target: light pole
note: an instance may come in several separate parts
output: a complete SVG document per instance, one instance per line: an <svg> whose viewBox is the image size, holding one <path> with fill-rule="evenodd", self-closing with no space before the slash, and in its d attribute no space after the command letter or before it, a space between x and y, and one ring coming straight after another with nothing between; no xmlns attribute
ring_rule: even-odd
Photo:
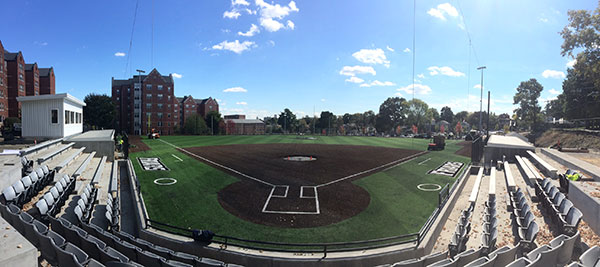
<svg viewBox="0 0 600 267"><path fill-rule="evenodd" d="M486 69L486 66L480 66L482 67L478 67L477 70L481 70L481 81L480 88L481 92L480 103L480 108L479 125L479 131L482 131L482 106L483 88L483 70Z"/></svg>
<svg viewBox="0 0 600 267"><path fill-rule="evenodd" d="M286 114L284 112L283 118L284 116L284 136L286 134L286 130L287 118Z"/></svg>

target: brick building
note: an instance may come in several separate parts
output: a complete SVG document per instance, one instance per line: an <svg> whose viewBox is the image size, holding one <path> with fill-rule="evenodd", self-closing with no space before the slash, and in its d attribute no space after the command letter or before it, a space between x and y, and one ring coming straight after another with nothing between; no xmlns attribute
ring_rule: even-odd
<svg viewBox="0 0 600 267"><path fill-rule="evenodd" d="M40 95L41 94L55 94L55 75L54 71L52 67L49 68L39 68Z"/></svg>
<svg viewBox="0 0 600 267"><path fill-rule="evenodd" d="M136 75L126 80L117 80L112 77L112 100L114 101L117 111L117 117L116 128L118 132L123 131L132 134L140 135L146 134L152 129L166 135L175 133L174 129L178 126L179 121L178 116L177 100L174 96L174 83L172 75L166 76L161 75L155 68L147 75Z"/></svg>
<svg viewBox="0 0 600 267"><path fill-rule="evenodd" d="M227 135L261 135L265 134L265 124L262 120L256 119L225 119L225 129Z"/></svg>
<svg viewBox="0 0 600 267"><path fill-rule="evenodd" d="M204 99L195 99L191 96L177 97L177 101L179 105L180 124L183 125L188 117L194 114L198 114L205 118L210 111L214 111L219 112L219 106L217 101L211 97Z"/></svg>
<svg viewBox="0 0 600 267"><path fill-rule="evenodd" d="M6 67L7 65L4 59L4 48L2 43L0 40L0 125L2 125L4 119L8 117L8 99Z"/></svg>
<svg viewBox="0 0 600 267"><path fill-rule="evenodd" d="M16 98L23 96L33 96L43 94L55 94L55 77L52 67L48 68L39 68L37 63L30 64L26 64L23 55L21 51L13 53L5 49L2 42L0 40L0 126L6 117L21 117L21 105Z"/></svg>
<svg viewBox="0 0 600 267"><path fill-rule="evenodd" d="M39 77L39 70L36 62L32 64L25 64L25 70L26 76L25 74L26 86L26 95L29 96L33 96L38 95L40 94Z"/></svg>
<svg viewBox="0 0 600 267"><path fill-rule="evenodd" d="M23 56L21 52L13 53L4 50L4 58L6 65L7 86L8 94L8 117L20 117L20 104L15 98L22 96L26 96L25 85L26 87L25 78L25 62Z"/></svg>
<svg viewBox="0 0 600 267"><path fill-rule="evenodd" d="M234 114L230 115L225 115L224 118L225 120L230 119L246 119L246 116L241 114Z"/></svg>

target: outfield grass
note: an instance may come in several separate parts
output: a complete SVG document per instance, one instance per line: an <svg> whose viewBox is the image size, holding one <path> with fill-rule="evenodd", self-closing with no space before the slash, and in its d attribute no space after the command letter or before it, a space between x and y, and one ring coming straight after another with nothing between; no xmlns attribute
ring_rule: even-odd
<svg viewBox="0 0 600 267"><path fill-rule="evenodd" d="M218 234L247 239L295 243L318 242L339 242L379 238L418 232L438 203L438 192L425 192L417 189L417 184L428 183L443 185L454 182L455 178L426 173L447 161L470 162L469 158L453 154L462 147L456 145L457 141L447 141L445 150L428 153L396 167L372 175L353 182L367 190L372 198L369 206L356 216L337 223L321 227L294 229L265 226L242 220L222 209L217 199L217 193L226 186L239 180L238 179L200 162L161 141L144 139L144 141L152 150L130 154L140 185L150 219L177 226L195 229L208 229ZM425 150L429 140L406 138L395 138L318 136L316 140L299 139L295 136L279 136L162 136L163 140L180 147L190 147L231 144L293 143L324 144L365 145L421 150ZM136 157L158 157L171 170L167 171L142 171ZM155 178L172 177L178 180L176 184L169 186L158 186L153 183ZM432 158L419 166L419 164L429 158Z"/></svg>

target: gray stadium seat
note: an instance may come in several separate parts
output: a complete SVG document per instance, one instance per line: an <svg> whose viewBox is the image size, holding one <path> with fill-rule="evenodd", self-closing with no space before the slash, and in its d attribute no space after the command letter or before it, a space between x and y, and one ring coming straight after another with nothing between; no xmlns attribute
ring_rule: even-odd
<svg viewBox="0 0 600 267"><path fill-rule="evenodd" d="M430 267L455 267L457 266L456 262L451 259L444 259L442 260L441 260L432 264L428 265ZM221 266L223 265L218 265Z"/></svg>
<svg viewBox="0 0 600 267"><path fill-rule="evenodd" d="M515 220L519 228L527 228L527 227L534 219L535 218L533 214L530 210L528 210L525 215L524 217L516 217Z"/></svg>
<svg viewBox="0 0 600 267"><path fill-rule="evenodd" d="M43 234L46 234L48 231L48 227L44 224L37 220L34 220L31 224L31 225L25 228L25 235L28 240L36 247L40 247L38 246L40 245L38 235L37 237L36 232Z"/></svg>
<svg viewBox="0 0 600 267"><path fill-rule="evenodd" d="M579 236L580 234L578 230L574 235L570 237L563 240L563 242L564 242L562 247L558 253L558 257L557 263L560 264L564 265L570 262L573 252L576 241L579 240Z"/></svg>
<svg viewBox="0 0 600 267"><path fill-rule="evenodd" d="M524 267L528 266L531 262L525 257L521 257L507 265L505 266L508 267Z"/></svg>
<svg viewBox="0 0 600 267"><path fill-rule="evenodd" d="M137 262L145 266L161 266L161 260L163 258L151 252L142 250L138 248L137 253Z"/></svg>
<svg viewBox="0 0 600 267"><path fill-rule="evenodd" d="M566 217L566 216L573 205L573 204L569 199L565 199L561 204L559 208L558 209L554 209L554 214L553 218L552 218L554 222L558 222L562 216L562 218Z"/></svg>
<svg viewBox="0 0 600 267"><path fill-rule="evenodd" d="M84 230L80 228L75 225L71 225L71 227L65 228L65 236L64 236L69 242L74 244L76 246L81 247L82 242L83 241L81 240L86 238L88 234Z"/></svg>
<svg viewBox="0 0 600 267"><path fill-rule="evenodd" d="M105 251L101 251L101 262L105 264L110 261L117 261L125 263L129 262L130 260L128 257L116 250L111 247L107 247Z"/></svg>
<svg viewBox="0 0 600 267"><path fill-rule="evenodd" d="M25 231L26 227L33 227L32 224L34 219L32 216L25 212L21 212L18 217L14 218L13 220L13 224L12 224L15 229L24 236L25 236Z"/></svg>
<svg viewBox="0 0 600 267"><path fill-rule="evenodd" d="M99 236L96 236L100 239L107 244L107 246L115 247L115 243L116 243L120 241L120 239L109 232L105 231L101 231L103 232L99 232Z"/></svg>
<svg viewBox="0 0 600 267"><path fill-rule="evenodd" d="M71 223L65 219L61 217L55 218L51 217L50 220L51 227L53 231L61 235L61 236L65 236L65 228L69 228L71 225Z"/></svg>
<svg viewBox="0 0 600 267"><path fill-rule="evenodd" d="M94 236L90 234L88 234L85 238L81 240L81 249L83 249L90 257L95 259L97 260L101 260L101 256L102 252L106 249L106 244L102 241Z"/></svg>
<svg viewBox="0 0 600 267"><path fill-rule="evenodd" d="M414 259L408 259L403 261L397 262L391 265L393 267L420 267L424 266L423 263L424 260L422 259L418 259L412 258Z"/></svg>
<svg viewBox="0 0 600 267"><path fill-rule="evenodd" d="M482 242L481 246L484 254L488 254L490 251L494 250L496 241L497 241L497 228L493 228L490 234L489 235L485 234L485 233L481 235L482 237Z"/></svg>
<svg viewBox="0 0 600 267"><path fill-rule="evenodd" d="M439 252L431 254L428 255L423 257L424 261L423 262L424 266L426 266L433 263L441 260L446 258L448 254L448 251L443 251L445 252Z"/></svg>
<svg viewBox="0 0 600 267"><path fill-rule="evenodd" d="M590 248L583 253L579 258L579 259L583 266L587 267L598 266L600 263L600 247L597 245Z"/></svg>
<svg viewBox="0 0 600 267"><path fill-rule="evenodd" d="M485 257L480 257L482 258L477 258L477 259L471 262L466 265L463 266L465 267L493 267L494 263L494 261L491 261L489 260Z"/></svg>
<svg viewBox="0 0 600 267"><path fill-rule="evenodd" d="M572 235L576 233L574 232L577 232L578 223L579 224L581 220L583 215L580 210L574 207L572 207L569 211L567 215L564 219L561 216L559 225L561 226L563 233L567 234L568 235Z"/></svg>
<svg viewBox="0 0 600 267"><path fill-rule="evenodd" d="M105 267L105 265L104 265L98 261L92 258L88 261L87 267Z"/></svg>
<svg viewBox="0 0 600 267"><path fill-rule="evenodd" d="M200 259L199 260L197 266L225 266L224 262L215 259L207 258L202 258Z"/></svg>
<svg viewBox="0 0 600 267"><path fill-rule="evenodd" d="M144 250L153 250L154 248L154 244L152 244L152 243L140 238L136 238L134 244L139 247L143 249Z"/></svg>
<svg viewBox="0 0 600 267"><path fill-rule="evenodd" d="M71 243L67 242L64 248L60 248L57 250L57 254L59 266L63 267L80 266L86 266L88 259L88 255L83 251L79 248Z"/></svg>
<svg viewBox="0 0 600 267"><path fill-rule="evenodd" d="M526 231L519 230L519 245L524 249L527 251L533 248L535 244L534 242L539 231L539 227L537 223L534 220L529 226Z"/></svg>
<svg viewBox="0 0 600 267"><path fill-rule="evenodd" d="M14 188L15 187L9 186L3 190L2 194L6 203L7 204L15 202L17 197L17 194Z"/></svg>
<svg viewBox="0 0 600 267"><path fill-rule="evenodd" d="M515 260L515 258L518 247L514 247L504 246L492 252L488 255L488 259L493 260L494 262L494 266L505 266L509 264L511 262Z"/></svg>
<svg viewBox="0 0 600 267"><path fill-rule="evenodd" d="M472 261L476 259L480 256L480 251L478 250L470 249L460 253L454 257L454 261L456 261L456 266L463 266Z"/></svg>
<svg viewBox="0 0 600 267"><path fill-rule="evenodd" d="M15 205L11 203L7 206L7 211L8 217L6 220L12 225L14 225L14 223L18 223L20 219L19 220L19 215L21 211L21 209Z"/></svg>
<svg viewBox="0 0 600 267"><path fill-rule="evenodd" d="M134 245L126 241L121 240L119 241L115 241L114 245L113 247L121 253L123 254L131 260L133 261L137 261L137 247Z"/></svg>
<svg viewBox="0 0 600 267"><path fill-rule="evenodd" d="M188 254L187 253L174 251L171 255L170 258L176 260L180 262L186 263L192 265L193 265L195 261L198 257L194 255ZM423 266L422 262L424 261L422 260L420 260L421 264L417 266Z"/></svg>
<svg viewBox="0 0 600 267"><path fill-rule="evenodd" d="M65 246L66 242L64 238L52 230L48 230L48 231L45 235L41 233L37 232L36 233L40 242L39 248L42 254L42 257L48 261L52 265L58 265L57 254L55 248Z"/></svg>
<svg viewBox="0 0 600 267"><path fill-rule="evenodd" d="M162 264L163 267L192 267L194 266L186 263L183 263L178 261L170 260L165 260L167 261L163 261Z"/></svg>
<svg viewBox="0 0 600 267"><path fill-rule="evenodd" d="M170 249L156 245L155 245L153 250L151 251L154 253L164 258L169 259L170 256L173 251Z"/></svg>

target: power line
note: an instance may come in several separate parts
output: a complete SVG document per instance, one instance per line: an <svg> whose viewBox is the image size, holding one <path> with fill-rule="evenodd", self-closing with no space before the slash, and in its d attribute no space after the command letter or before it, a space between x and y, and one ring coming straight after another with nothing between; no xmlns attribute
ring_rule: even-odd
<svg viewBox="0 0 600 267"><path fill-rule="evenodd" d="M128 74L127 72L129 65L130 61L130 57L132 46L133 37L137 14L138 4L139 4L139 0L137 0L136 3L134 11L133 23L131 32L129 46L127 54L127 59L125 69L125 78L129 77L129 75L131 74L131 70Z"/></svg>

